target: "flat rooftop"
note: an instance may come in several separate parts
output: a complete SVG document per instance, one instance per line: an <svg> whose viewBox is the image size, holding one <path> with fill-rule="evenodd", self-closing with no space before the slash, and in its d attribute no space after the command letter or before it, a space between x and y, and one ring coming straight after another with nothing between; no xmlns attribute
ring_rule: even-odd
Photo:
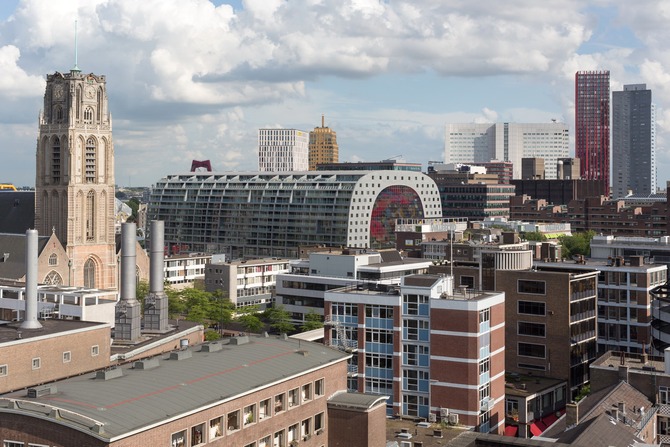
<svg viewBox="0 0 670 447"><path fill-rule="evenodd" d="M665 373L665 365L663 357L649 356L648 354L645 360L640 354L622 353L623 352L608 351L594 361L591 365L591 367L617 368L620 366L625 366L631 369L659 373L657 372Z"/></svg>
<svg viewBox="0 0 670 447"><path fill-rule="evenodd" d="M106 380L97 377L95 372L51 383L57 388L57 393L29 399L25 390L0 396L0 412L9 411L49 419L58 413L60 417L54 422L73 427L108 442L121 438L133 431L147 429L156 424L162 424L182 417L186 414L230 401L245 393L254 392L312 370L346 360L350 355L323 345L298 340L259 336L255 337L236 337L223 342L197 346L193 348L155 357L144 362L148 365L158 359L158 365L147 369L135 368L131 364L106 371L108 375L121 376Z"/></svg>
<svg viewBox="0 0 670 447"><path fill-rule="evenodd" d="M53 319L38 320L43 327L39 329L34 329L24 330L20 328L21 322L7 322L0 321L0 348L2 344L22 339L28 339L37 337L50 336L79 329L97 327L110 327L105 323L90 322L73 320Z"/></svg>
<svg viewBox="0 0 670 447"><path fill-rule="evenodd" d="M507 373L505 377L505 394L508 395L522 397L528 397L543 391L553 388L562 384L568 384L565 380L543 377L528 375L511 373Z"/></svg>

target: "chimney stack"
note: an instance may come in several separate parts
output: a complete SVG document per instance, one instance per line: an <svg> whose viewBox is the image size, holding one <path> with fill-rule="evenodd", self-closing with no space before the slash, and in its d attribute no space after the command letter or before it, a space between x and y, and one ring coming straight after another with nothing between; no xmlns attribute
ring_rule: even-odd
<svg viewBox="0 0 670 447"><path fill-rule="evenodd" d="M151 331L164 332L168 330L168 300L164 290L164 221L153 220L150 225L150 277L149 292L144 301L144 327L147 332Z"/></svg>
<svg viewBox="0 0 670 447"><path fill-rule="evenodd" d="M141 326L140 305L136 298L136 226L134 223L122 223L121 263L120 294L116 307L115 330L115 340L133 341L139 339Z"/></svg>
<svg viewBox="0 0 670 447"><path fill-rule="evenodd" d="M38 305L37 294L38 272L38 231L34 229L30 229L26 231L26 255L25 268L26 272L25 283L25 305L26 307L24 320L20 325L20 329L24 330L37 329L43 328L39 322L37 316L37 309Z"/></svg>

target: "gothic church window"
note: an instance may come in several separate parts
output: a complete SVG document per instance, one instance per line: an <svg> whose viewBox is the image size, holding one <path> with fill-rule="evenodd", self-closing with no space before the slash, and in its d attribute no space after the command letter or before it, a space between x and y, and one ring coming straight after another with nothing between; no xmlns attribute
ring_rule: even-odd
<svg viewBox="0 0 670 447"><path fill-rule="evenodd" d="M61 285L62 283L62 277L57 272L53 271L51 271L46 277L44 281L45 284L52 285Z"/></svg>
<svg viewBox="0 0 670 447"><path fill-rule="evenodd" d="M85 223L86 241L91 242L95 240L95 194L92 190L87 194L86 201L86 218Z"/></svg>
<svg viewBox="0 0 670 447"><path fill-rule="evenodd" d="M92 259L88 259L84 265L84 288L95 288L95 263Z"/></svg>
<svg viewBox="0 0 670 447"><path fill-rule="evenodd" d="M88 124L92 123L93 121L93 110L91 107L87 107L84 112L84 122Z"/></svg>
<svg viewBox="0 0 670 447"><path fill-rule="evenodd" d="M95 183L96 167L96 143L94 138L88 138L86 142L85 155L85 179L86 183Z"/></svg>
<svg viewBox="0 0 670 447"><path fill-rule="evenodd" d="M51 168L51 172L53 183L60 183L61 175L61 154L60 139L56 136L53 141L52 152Z"/></svg>
<svg viewBox="0 0 670 447"><path fill-rule="evenodd" d="M54 253L55 254L51 254L48 261L49 266L56 266L58 263L58 256Z"/></svg>

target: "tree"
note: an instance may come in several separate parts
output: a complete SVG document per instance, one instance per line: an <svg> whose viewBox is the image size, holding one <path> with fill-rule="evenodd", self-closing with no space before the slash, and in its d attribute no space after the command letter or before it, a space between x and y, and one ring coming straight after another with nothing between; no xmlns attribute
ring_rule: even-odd
<svg viewBox="0 0 670 447"><path fill-rule="evenodd" d="M283 306L268 308L265 313L265 316L269 323L271 328L272 328L280 333L290 333L295 331L295 326L291 322L291 320L289 312L285 310Z"/></svg>
<svg viewBox="0 0 670 447"><path fill-rule="evenodd" d="M132 211L131 216L128 217L127 222L137 222L138 218L138 211L140 203L138 199L134 197L129 200L125 203L131 208Z"/></svg>
<svg viewBox="0 0 670 447"><path fill-rule="evenodd" d="M258 333L261 332L264 326L262 322L256 314L246 313L238 316L236 320L243 326L246 332Z"/></svg>
<svg viewBox="0 0 670 447"><path fill-rule="evenodd" d="M546 241L547 239L546 235L540 232L535 231L537 232L527 232L521 233L522 238L526 240L527 241L540 241L538 242Z"/></svg>
<svg viewBox="0 0 670 447"><path fill-rule="evenodd" d="M304 323L301 327L301 331L305 332L308 331L318 329L323 327L322 317L318 314L311 310L306 314L305 313Z"/></svg>
<svg viewBox="0 0 670 447"><path fill-rule="evenodd" d="M562 248L562 257L569 259L576 255L590 256L590 244L591 240L595 235L595 231L589 231L585 232L580 232L576 233L571 236L563 235L558 238Z"/></svg>

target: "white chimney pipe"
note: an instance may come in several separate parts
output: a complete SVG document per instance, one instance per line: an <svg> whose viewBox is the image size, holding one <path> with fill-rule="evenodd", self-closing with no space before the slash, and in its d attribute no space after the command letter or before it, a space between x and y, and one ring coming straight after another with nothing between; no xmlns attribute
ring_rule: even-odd
<svg viewBox="0 0 670 447"><path fill-rule="evenodd" d="M122 230L121 263L121 271L120 300L136 300L136 227L135 223L122 223Z"/></svg>
<svg viewBox="0 0 670 447"><path fill-rule="evenodd" d="M37 309L38 305L37 298L38 268L38 230L30 229L26 231L26 259L25 263L26 273L25 302L26 308L24 321L20 324L20 329L40 329L42 327L37 318Z"/></svg>
<svg viewBox="0 0 670 447"><path fill-rule="evenodd" d="M151 221L150 232L151 241L150 246L150 276L149 293L160 293L164 292L164 222L156 220Z"/></svg>

